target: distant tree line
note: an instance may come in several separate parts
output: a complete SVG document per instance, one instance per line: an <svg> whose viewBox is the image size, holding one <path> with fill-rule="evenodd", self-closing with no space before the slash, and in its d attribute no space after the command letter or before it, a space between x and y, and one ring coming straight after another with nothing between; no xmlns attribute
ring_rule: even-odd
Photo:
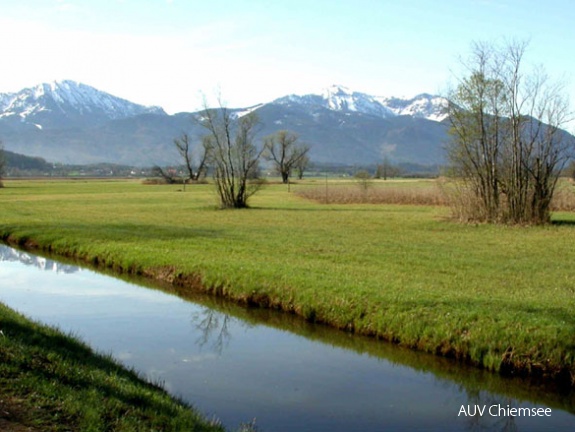
<svg viewBox="0 0 575 432"><path fill-rule="evenodd" d="M66 177L82 176L91 177L143 177L150 176L151 172L151 168L140 168L132 166L107 163L102 163L79 165L56 163L47 162L44 158L28 156L0 149L0 163L2 170L2 177L18 177L41 176Z"/></svg>
<svg viewBox="0 0 575 432"><path fill-rule="evenodd" d="M53 168L53 164L48 163L45 159L38 157L34 157L26 156L4 150L3 152L4 156L5 169L10 168L11 170L32 171L44 172L48 172Z"/></svg>

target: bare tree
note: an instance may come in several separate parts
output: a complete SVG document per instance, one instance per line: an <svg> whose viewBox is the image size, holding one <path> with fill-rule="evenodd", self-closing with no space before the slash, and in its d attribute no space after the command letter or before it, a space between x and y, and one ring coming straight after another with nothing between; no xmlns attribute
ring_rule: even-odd
<svg viewBox="0 0 575 432"><path fill-rule="evenodd" d="M296 134L286 130L281 130L276 133L265 138L264 149L265 147L264 157L268 160L273 162L277 171L281 175L283 184L288 183L290 177L293 169L306 158L310 148L308 145L298 143L298 137Z"/></svg>
<svg viewBox="0 0 575 432"><path fill-rule="evenodd" d="M198 156L198 160L197 167L195 167L193 151L189 136L187 133L183 133L181 137L174 139L174 143L178 152L184 161L184 168L186 172L187 178L186 180L196 181L205 176L206 174L208 161L212 150L211 140L207 137L203 137L202 141L200 153Z"/></svg>
<svg viewBox="0 0 575 432"><path fill-rule="evenodd" d="M490 222L502 221L512 223L547 223L550 219L550 204L560 172L568 160L574 139L560 129L570 120L568 104L561 86L552 83L540 69L527 76L522 73L522 64L527 45L523 42L513 42L500 47L484 43L474 43L471 58L465 64L469 72L468 76L460 79L457 88L451 94L449 108L451 141L448 154L454 173L468 184L467 190L475 199L464 198L476 207L469 210L469 218Z"/></svg>
<svg viewBox="0 0 575 432"><path fill-rule="evenodd" d="M363 201L365 202L367 201L368 191L371 186L372 186L373 182L371 174L366 170L358 170L354 175L355 180L356 179L357 183L361 190L362 194Z"/></svg>
<svg viewBox="0 0 575 432"><path fill-rule="evenodd" d="M305 172L310 164L310 159L308 155L303 156L305 157L300 158L298 162L295 164L295 168L297 175L297 179L302 180Z"/></svg>
<svg viewBox="0 0 575 432"><path fill-rule="evenodd" d="M188 181L197 181L206 176L208 166L208 162L212 152L211 141L208 136L202 139L201 148L198 155L197 149L193 148L190 137L187 133L183 133L180 137L173 140L175 146L184 163L183 166L184 176L180 175L177 169L168 167L164 168L158 165L153 166L152 171L152 175L163 178L167 184L183 183L185 191L185 186Z"/></svg>
<svg viewBox="0 0 575 432"><path fill-rule="evenodd" d="M222 208L244 208L248 206L248 199L261 187L261 182L250 180L257 168L261 150L258 150L254 143L254 137L259 125L258 117L254 112L238 118L220 102L218 109L211 109L204 102L204 110L200 113L199 123L209 132L203 140L211 147L211 161L214 171L214 180Z"/></svg>
<svg viewBox="0 0 575 432"><path fill-rule="evenodd" d="M526 84L527 94L524 98L528 100L532 98L525 110L527 115L520 115L520 140L524 142L521 155L522 173L526 189L525 214L519 208L518 217L524 217L528 221L539 224L546 223L550 221L550 205L560 174L573 154L574 138L561 129L571 118L566 92L562 84L552 83L543 71L538 70Z"/></svg>
<svg viewBox="0 0 575 432"><path fill-rule="evenodd" d="M392 164L388 156L384 156L382 163L377 165L376 172L374 177L378 179L383 178L383 180L387 180L388 178L395 177L399 176L401 172L400 168Z"/></svg>
<svg viewBox="0 0 575 432"><path fill-rule="evenodd" d="M447 153L457 175L469 183L469 190L475 197L480 209L473 209L473 217L493 222L499 218L499 182L498 168L501 149L500 123L504 100L503 94L503 84L499 78L498 63L493 60L494 53L487 44L475 44L468 64L471 70L471 75L460 80L458 87L450 96L450 103L448 109L451 126L450 132L452 139Z"/></svg>

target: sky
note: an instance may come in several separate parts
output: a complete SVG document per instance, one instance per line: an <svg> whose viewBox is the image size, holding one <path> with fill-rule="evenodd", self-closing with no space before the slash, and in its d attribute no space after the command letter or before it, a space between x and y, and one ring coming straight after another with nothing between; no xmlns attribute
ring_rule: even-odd
<svg viewBox="0 0 575 432"><path fill-rule="evenodd" d="M525 62L543 66L550 76L566 81L571 103L575 107L575 1L567 0L272 0L0 0L0 44L1 48L0 93L12 92L53 80L72 79L140 104L162 106L168 113L201 110L204 96L213 105L217 94L228 107L247 107L290 94L319 93L333 83L376 96L412 97L420 93L444 94L461 70L461 59L469 54L473 42L529 41Z"/></svg>

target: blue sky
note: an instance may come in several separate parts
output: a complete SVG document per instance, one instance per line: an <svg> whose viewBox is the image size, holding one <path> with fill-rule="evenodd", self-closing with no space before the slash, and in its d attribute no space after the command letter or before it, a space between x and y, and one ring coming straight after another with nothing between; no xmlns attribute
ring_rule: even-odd
<svg viewBox="0 0 575 432"><path fill-rule="evenodd" d="M575 103L575 2L571 0L524 1L516 0L341 0L237 1L214 0L0 0L0 36L3 57L0 84L0 92L8 92L57 79L73 79L138 103L163 106L169 113L200 109L202 92L210 98L219 91L229 106L244 107L289 94L315 93L332 84L345 85L355 90L382 96L413 96L421 92L443 93L460 69L459 57L467 55L472 41L530 40L526 63L542 64L551 76L566 79L573 107Z"/></svg>

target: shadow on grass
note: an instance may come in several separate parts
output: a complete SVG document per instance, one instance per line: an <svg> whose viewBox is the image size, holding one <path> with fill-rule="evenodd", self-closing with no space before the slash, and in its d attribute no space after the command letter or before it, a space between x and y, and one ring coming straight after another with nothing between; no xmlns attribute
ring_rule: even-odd
<svg viewBox="0 0 575 432"><path fill-rule="evenodd" d="M555 226L575 226L575 220L563 219L559 219L561 220L552 220L551 224Z"/></svg>

